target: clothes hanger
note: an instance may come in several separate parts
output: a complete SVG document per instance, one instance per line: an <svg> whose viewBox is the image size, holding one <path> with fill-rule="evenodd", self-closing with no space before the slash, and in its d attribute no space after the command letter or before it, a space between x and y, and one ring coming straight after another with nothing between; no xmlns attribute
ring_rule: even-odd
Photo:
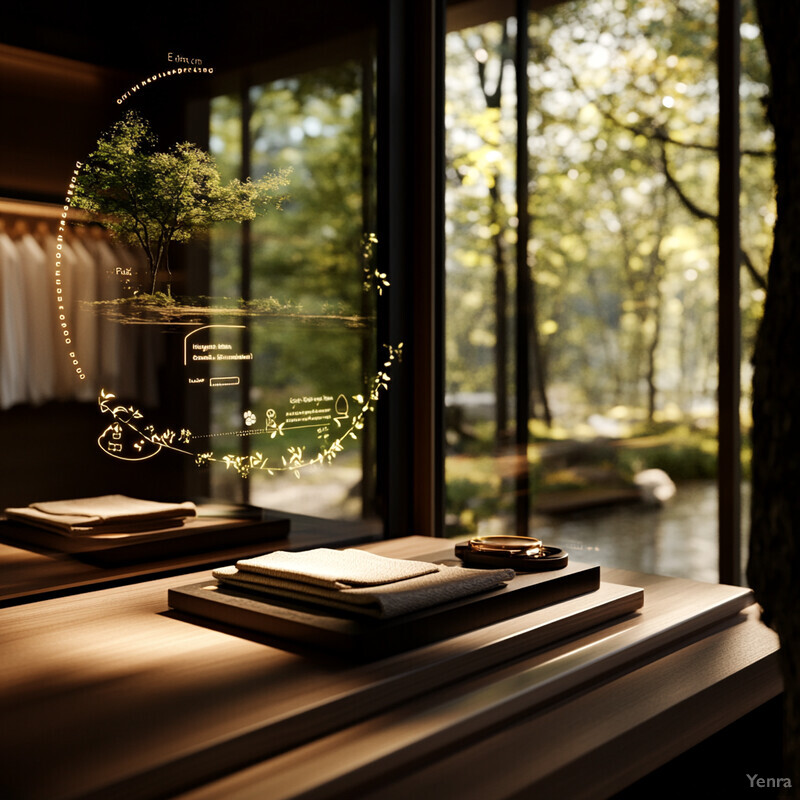
<svg viewBox="0 0 800 800"><path fill-rule="evenodd" d="M10 235L12 239L17 240L29 233L28 221L23 217L17 217L15 220L13 225L10 230Z"/></svg>

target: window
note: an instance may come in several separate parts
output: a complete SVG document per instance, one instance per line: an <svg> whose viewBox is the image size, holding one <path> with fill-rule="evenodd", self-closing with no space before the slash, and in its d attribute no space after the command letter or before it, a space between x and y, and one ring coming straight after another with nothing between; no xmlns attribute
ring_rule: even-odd
<svg viewBox="0 0 800 800"><path fill-rule="evenodd" d="M512 15L450 30L446 38L446 432L447 529L453 533L527 531L601 563L709 580L717 579L717 443L731 444L717 414L720 377L717 331L728 311L718 304L721 239L731 236L717 208L718 139L721 80L715 62L718 33L717 8L706 2L625 2L581 0L530 13L523 32ZM751 8L742 16L742 240L743 390L755 326L761 310L773 212L769 129L760 100L766 91L766 66ZM520 36L527 37L527 61L518 65ZM526 140L524 171L518 162L518 140ZM527 96L519 96L516 79L523 74ZM533 514L519 496L529 494Z"/></svg>
<svg viewBox="0 0 800 800"><path fill-rule="evenodd" d="M255 472L243 481L234 467L198 473L191 458L121 466L94 452L96 403L76 401L58 435L92 467L79 475L41 466L26 443L12 448L30 461L7 497L15 505L37 478L43 496L76 496L123 483L132 494L207 494L330 517L377 519L386 535L470 533L491 530L537 531L607 563L624 564L632 546L605 538L607 528L625 525L644 555L631 566L679 574L695 561L703 570L684 573L713 580L717 554L726 580L737 580L739 501L747 496L738 474L740 417L746 429L750 348L761 309L774 210L769 131L763 108L767 69L753 7L702 0L574 0L564 3L463 0L350 2L290 5L227 15L222 36L203 25L186 36L215 72L170 91L162 80L139 96L166 142L187 137L213 153L226 180L293 168L284 209L244 225L215 228L210 241L174 261L187 293L256 305L241 327L208 336L255 358L240 365L240 383L197 400L167 366L158 372L160 403L244 464L256 453L282 463L267 425L283 400L323 397L334 413L341 394L349 405L383 362L384 345L405 346L389 391L342 456L306 479ZM709 508L708 537L672 540L665 513L618 505L619 523L588 509L580 518L541 518L546 507L629 498L637 471L661 467L679 484L676 498L693 497L681 478L703 478L688 513ZM61 204L61 178L85 149L60 136L43 160L39 147L28 142L25 164L59 163L46 183L23 186L6 170L6 194ZM151 75L153 55L171 53L175 25L152 31L153 51L107 48L83 57L81 39L57 35L64 55ZM95 115L73 131L77 141L95 142L112 94L100 83L88 102ZM2 418L19 442L46 429L32 404ZM383 295L362 292L366 265L390 281ZM319 445L312 427L291 443L310 452ZM378 233L373 262L364 259L363 237ZM283 32L267 49L259 21ZM73 101L72 88L49 92ZM39 121L53 108L42 102Z"/></svg>

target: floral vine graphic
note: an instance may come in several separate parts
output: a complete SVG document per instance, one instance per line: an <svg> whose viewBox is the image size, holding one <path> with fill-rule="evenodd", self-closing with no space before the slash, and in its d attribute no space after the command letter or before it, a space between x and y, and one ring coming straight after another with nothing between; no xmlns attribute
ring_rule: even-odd
<svg viewBox="0 0 800 800"><path fill-rule="evenodd" d="M374 287L379 295L382 295L384 287L389 287L390 284L385 273L380 272L375 265L375 252L378 239L374 233L366 233L362 237L363 288L366 293Z"/></svg>
<svg viewBox="0 0 800 800"><path fill-rule="evenodd" d="M387 354L382 367L371 381L366 394L353 395L355 413L343 419L338 417L333 419L340 432L332 441L325 440L317 451L311 455L303 446L288 446L278 461L272 461L259 452L244 456L233 454L216 455L213 450L195 452L189 446L194 438L188 429L158 431L151 425L143 425L145 415L133 405L114 404L117 396L102 389L97 400L102 414L110 414L114 420L97 440L100 447L110 455L125 460L142 460L153 456L165 449L193 457L198 466L214 463L223 463L227 469L233 469L242 477L247 477L255 470L264 471L268 474L291 473L299 479L303 470L316 464L330 464L344 448L348 439L357 440L359 431L364 427L366 415L374 410L381 393L389 389L390 371L394 362L402 360L403 344L385 346ZM285 435L282 423L270 431L271 438Z"/></svg>

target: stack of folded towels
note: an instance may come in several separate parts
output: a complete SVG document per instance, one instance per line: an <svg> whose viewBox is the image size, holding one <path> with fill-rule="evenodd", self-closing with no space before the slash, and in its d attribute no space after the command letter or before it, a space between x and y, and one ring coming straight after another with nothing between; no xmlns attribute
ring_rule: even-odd
<svg viewBox="0 0 800 800"><path fill-rule="evenodd" d="M102 534L119 534L144 533L183 525L185 519L196 516L196 507L192 502L168 503L131 498L123 495L106 495L96 497L33 503L26 507L5 509L6 517L69 536L88 536Z"/></svg>
<svg viewBox="0 0 800 800"><path fill-rule="evenodd" d="M240 560L235 565L214 570L212 574L223 586L243 587L274 598L285 598L379 618L393 617L434 606L494 588L513 579L516 573L510 569L484 570L391 558L356 549L338 550L319 548L314 550L299 552L278 551L253 558Z"/></svg>

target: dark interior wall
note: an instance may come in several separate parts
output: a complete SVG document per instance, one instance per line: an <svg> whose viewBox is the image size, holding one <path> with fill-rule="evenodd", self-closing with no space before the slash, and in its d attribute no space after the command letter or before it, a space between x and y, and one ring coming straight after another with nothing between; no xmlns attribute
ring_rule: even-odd
<svg viewBox="0 0 800 800"><path fill-rule="evenodd" d="M3 508L26 505L37 501L119 493L157 500L185 499L196 488L202 493L202 486L186 484L192 473L187 474L184 460L174 454L162 453L143 469L141 464L125 462L110 458L98 448L96 441L106 424L93 404L65 402L45 404L41 406L19 405L0 413L0 443L4 472L0 485L0 514Z"/></svg>
<svg viewBox="0 0 800 800"><path fill-rule="evenodd" d="M81 153L87 153L108 120L110 107L108 98L114 97L116 88L129 82L125 74L99 66L0 44L0 107L4 124L0 126L0 196L58 202L63 199L64 191L75 162Z"/></svg>
<svg viewBox="0 0 800 800"><path fill-rule="evenodd" d="M120 8L121 16L110 12L108 5L94 2L83 3L77 8L68 4L38 2L10 11L4 19L0 42L123 71L149 70L166 59L168 52L189 57L201 57L223 72L255 64L311 46L324 48L327 42L370 25L377 9L373 0L299 0L287 3L282 0L229 0L224 3L177 4L142 0L128 9Z"/></svg>
<svg viewBox="0 0 800 800"><path fill-rule="evenodd" d="M5 9L0 37L0 196L60 202L74 162L91 149L99 132L117 117L114 100L137 81L155 72L185 64L179 59L198 59L213 69L216 86L245 69L313 49L324 51L328 43L371 25L376 10L369 0L345 0L335 3L306 0L290 3L269 1L257 3L234 0L221 4L178 4L143 2L131 7L130 13L110 14L106 4L87 3L79 5L33 2L21 8ZM179 137L183 132L186 108L176 108L173 91L160 107L156 99L152 113L161 129ZM208 86L182 77L182 92L185 102L203 93Z"/></svg>

